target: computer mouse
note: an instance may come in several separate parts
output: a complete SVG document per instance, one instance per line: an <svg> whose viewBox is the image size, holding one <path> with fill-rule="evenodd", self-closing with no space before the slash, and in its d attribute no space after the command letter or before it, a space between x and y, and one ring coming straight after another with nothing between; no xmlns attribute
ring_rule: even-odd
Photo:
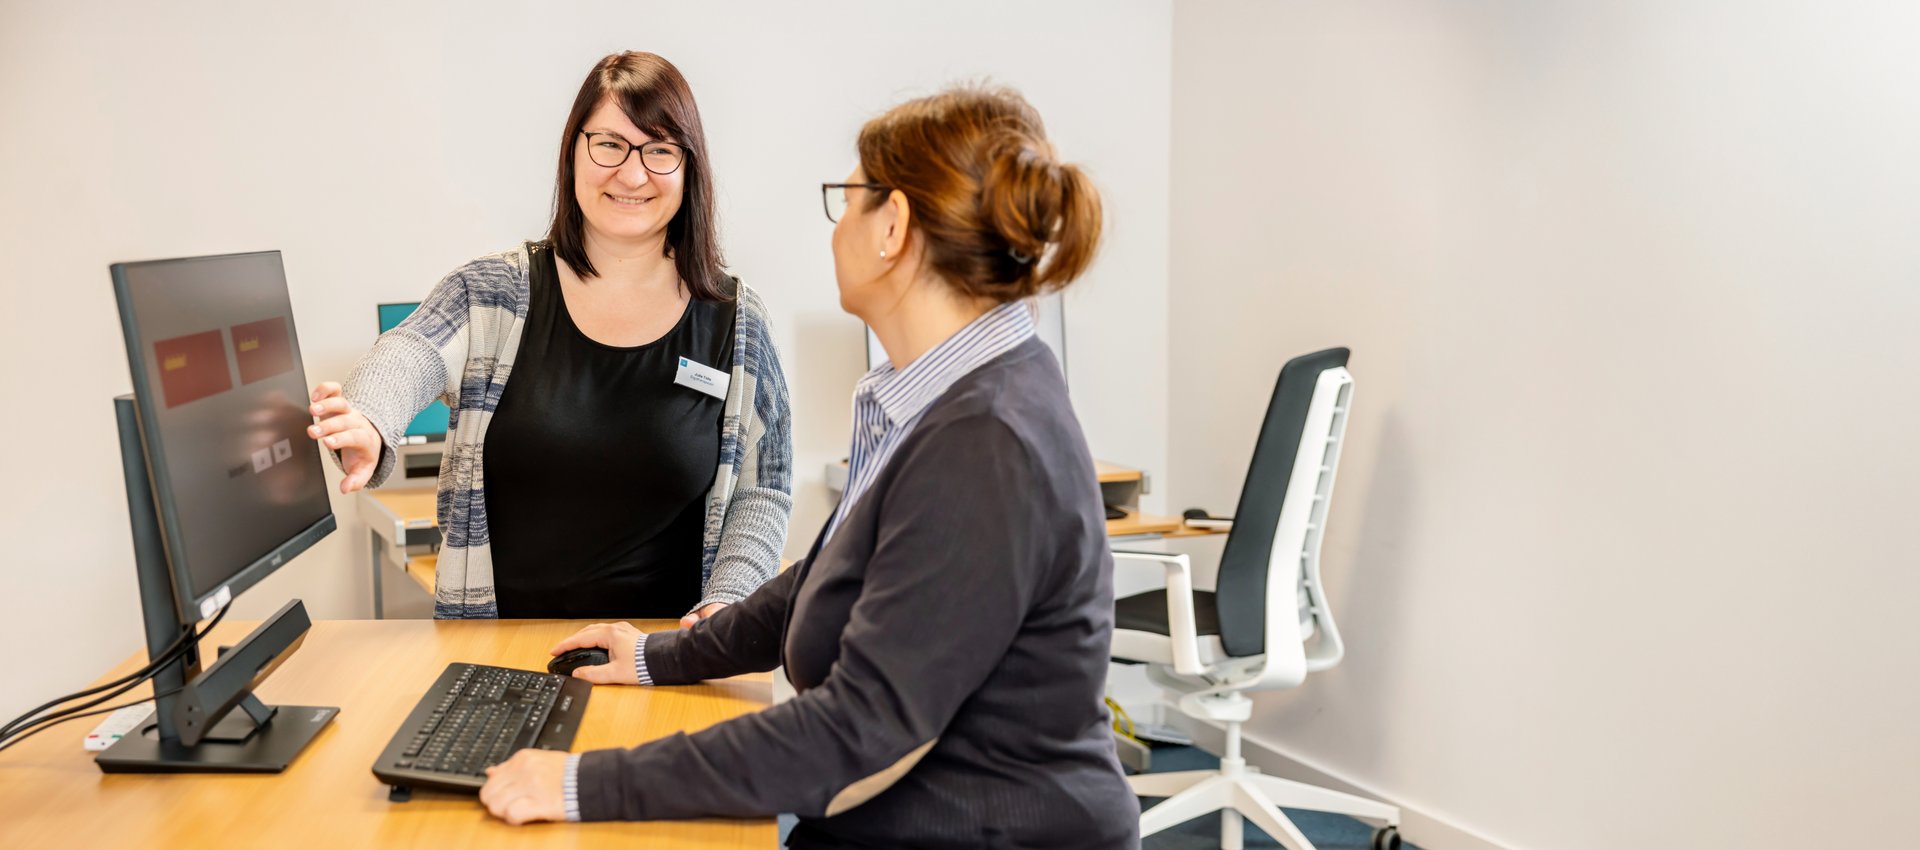
<svg viewBox="0 0 1920 850"><path fill-rule="evenodd" d="M609 662L610 656L606 649L598 647L583 647L570 650L553 658L547 666L548 671L555 674L570 676L575 669L582 667L603 665Z"/></svg>
<svg viewBox="0 0 1920 850"><path fill-rule="evenodd" d="M1184 524L1187 528L1201 529L1213 531L1229 531L1233 526L1232 518L1228 517L1213 516L1203 509L1199 508L1189 508L1183 512Z"/></svg>

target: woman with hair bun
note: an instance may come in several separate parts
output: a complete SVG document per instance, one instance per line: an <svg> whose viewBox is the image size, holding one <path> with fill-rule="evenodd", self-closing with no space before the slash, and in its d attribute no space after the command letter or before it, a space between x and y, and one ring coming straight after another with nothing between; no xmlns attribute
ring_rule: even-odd
<svg viewBox="0 0 1920 850"><path fill-rule="evenodd" d="M634 682L650 685L684 684L784 666L799 695L762 712L630 749L563 755L526 750L493 771L481 798L495 814L515 823L543 819L652 819L799 814L790 848L1137 847L1138 805L1119 769L1102 702L1113 619L1112 566L1093 464L1055 359L1037 337L1026 298L1065 286L1086 271L1101 236L1101 201L1084 172L1057 157L1034 108L1009 89L960 88L902 104L866 124L858 138L859 165L845 183L824 184L841 306L873 328L890 357L856 385L850 477L844 498L806 557L744 600L685 630L642 635L620 624L588 628L553 649L600 646L633 651Z"/></svg>

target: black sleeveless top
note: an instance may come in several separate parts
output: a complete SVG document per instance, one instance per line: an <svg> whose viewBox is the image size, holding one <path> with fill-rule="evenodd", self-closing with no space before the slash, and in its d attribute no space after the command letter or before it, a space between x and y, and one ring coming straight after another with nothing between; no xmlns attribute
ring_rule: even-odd
<svg viewBox="0 0 1920 850"><path fill-rule="evenodd" d="M718 471L723 399L674 383L681 356L725 372L731 369L734 302L689 301L679 321L659 340L631 348L596 343L577 328L566 308L552 247L536 242L528 247L531 260L528 313L515 361L487 431L482 479L500 618L678 618L693 608L701 596L704 518L709 490Z"/></svg>

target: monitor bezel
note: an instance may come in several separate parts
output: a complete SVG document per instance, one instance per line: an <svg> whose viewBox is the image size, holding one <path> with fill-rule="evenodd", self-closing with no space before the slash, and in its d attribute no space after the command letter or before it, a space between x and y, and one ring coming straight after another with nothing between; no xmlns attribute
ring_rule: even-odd
<svg viewBox="0 0 1920 850"><path fill-rule="evenodd" d="M164 461L165 444L153 423L158 421L154 401L157 396L147 373L145 347L148 341L142 338L132 313L129 271L181 263L270 256L280 272L280 286L285 287L284 265L279 250L117 263L111 264L110 270L134 388L133 396L144 463L154 496L153 501L181 622L190 624L205 619L225 601L219 598L225 590L227 601L248 590L338 527L329 497L327 511L309 526L245 566L215 588L198 588L185 561L178 518L173 504L170 471ZM288 341L296 358L300 358L297 325L289 315Z"/></svg>

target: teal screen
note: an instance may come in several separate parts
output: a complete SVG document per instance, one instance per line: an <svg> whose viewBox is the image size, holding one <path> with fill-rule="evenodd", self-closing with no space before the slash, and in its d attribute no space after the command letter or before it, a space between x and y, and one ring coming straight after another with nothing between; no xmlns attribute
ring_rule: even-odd
<svg viewBox="0 0 1920 850"><path fill-rule="evenodd" d="M450 411L444 402L436 400L413 419L404 432L406 436L444 437L450 417ZM396 326L419 306L418 302L378 304L379 332L384 333Z"/></svg>

